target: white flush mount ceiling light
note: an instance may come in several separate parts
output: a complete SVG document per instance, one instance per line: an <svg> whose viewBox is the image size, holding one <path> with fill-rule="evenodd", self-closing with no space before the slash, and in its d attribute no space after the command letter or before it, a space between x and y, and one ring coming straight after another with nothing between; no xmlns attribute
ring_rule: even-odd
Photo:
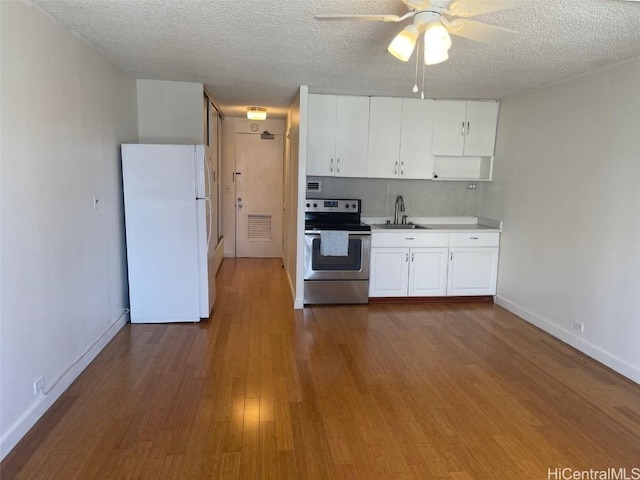
<svg viewBox="0 0 640 480"><path fill-rule="evenodd" d="M267 117L267 109L263 107L248 107L247 110L247 118L250 120L265 120Z"/></svg>

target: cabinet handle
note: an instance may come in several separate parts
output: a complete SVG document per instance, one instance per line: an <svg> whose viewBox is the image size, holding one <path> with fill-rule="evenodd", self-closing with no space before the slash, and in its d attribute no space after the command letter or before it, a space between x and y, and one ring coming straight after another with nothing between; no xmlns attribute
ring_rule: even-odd
<svg viewBox="0 0 640 480"><path fill-rule="evenodd" d="M480 238L478 237L470 237L470 240L477 240Z"/></svg>
<svg viewBox="0 0 640 480"><path fill-rule="evenodd" d="M403 177L404 173L404 162L401 162L401 174Z"/></svg>
<svg viewBox="0 0 640 480"><path fill-rule="evenodd" d="M409 254L407 252L405 260L405 262L409 263L408 262L409 258Z"/></svg>
<svg viewBox="0 0 640 480"><path fill-rule="evenodd" d="M415 255L412 251L411 257L411 261L414 262L414 255Z"/></svg>
<svg viewBox="0 0 640 480"><path fill-rule="evenodd" d="M337 162L337 173L340 173L340 160L338 157Z"/></svg>
<svg viewBox="0 0 640 480"><path fill-rule="evenodd" d="M406 240L413 240L416 238L412 237L405 237Z"/></svg>
<svg viewBox="0 0 640 480"><path fill-rule="evenodd" d="M469 135L470 131L470 123L468 120L467 123L466 135Z"/></svg>
<svg viewBox="0 0 640 480"><path fill-rule="evenodd" d="M462 124L461 135L464 136L465 134L465 123L463 120Z"/></svg>
<svg viewBox="0 0 640 480"><path fill-rule="evenodd" d="M397 175L398 171L398 163L396 160L394 170L394 175Z"/></svg>
<svg viewBox="0 0 640 480"><path fill-rule="evenodd" d="M333 172L333 158L331 158L330 161L330 172Z"/></svg>
<svg viewBox="0 0 640 480"><path fill-rule="evenodd" d="M453 259L453 252L451 252L450 255L450 261L454 260Z"/></svg>

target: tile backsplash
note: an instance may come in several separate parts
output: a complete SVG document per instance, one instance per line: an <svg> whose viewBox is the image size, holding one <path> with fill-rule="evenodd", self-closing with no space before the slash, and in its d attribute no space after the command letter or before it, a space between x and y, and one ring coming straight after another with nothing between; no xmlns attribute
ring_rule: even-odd
<svg viewBox="0 0 640 480"><path fill-rule="evenodd" d="M469 216L477 216L479 212L479 204L483 182L472 182L477 184L477 189L467 189L468 182L445 182L425 180L367 179L358 178L316 177L308 176L306 182L321 182L321 192L308 192L307 197L312 198L362 198L362 216L393 218L396 195L403 195L406 211L403 213L410 217Z"/></svg>

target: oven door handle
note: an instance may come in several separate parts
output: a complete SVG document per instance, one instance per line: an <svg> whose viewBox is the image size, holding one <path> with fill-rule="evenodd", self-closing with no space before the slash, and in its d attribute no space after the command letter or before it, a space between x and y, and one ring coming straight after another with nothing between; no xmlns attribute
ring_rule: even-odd
<svg viewBox="0 0 640 480"><path fill-rule="evenodd" d="M349 238L352 239L364 238L368 238L371 236L371 232L363 231L358 231L357 233L355 232L349 232ZM306 231L305 232L305 236L321 237L319 236L321 235L320 231L310 230Z"/></svg>

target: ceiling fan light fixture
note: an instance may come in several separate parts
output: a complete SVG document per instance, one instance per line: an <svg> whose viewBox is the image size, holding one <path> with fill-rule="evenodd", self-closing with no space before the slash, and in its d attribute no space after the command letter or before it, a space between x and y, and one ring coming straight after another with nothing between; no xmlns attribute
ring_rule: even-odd
<svg viewBox="0 0 640 480"><path fill-rule="evenodd" d="M443 24L439 22L433 22L426 26L424 37L424 41L425 45L424 50L424 59L426 65L433 65L444 62L449 58L448 53L452 43L449 34Z"/></svg>
<svg viewBox="0 0 640 480"><path fill-rule="evenodd" d="M448 51L452 44L450 36L443 24L439 22L432 22L425 28L424 39L426 48L429 49L429 48Z"/></svg>
<svg viewBox="0 0 640 480"><path fill-rule="evenodd" d="M448 60L449 56L447 50L432 49L425 49L424 56L424 60L426 65L433 65L444 62L444 61Z"/></svg>
<svg viewBox="0 0 640 480"><path fill-rule="evenodd" d="M247 118L250 120L266 120L267 116L267 109L263 107L248 107L247 110Z"/></svg>
<svg viewBox="0 0 640 480"><path fill-rule="evenodd" d="M419 31L417 27L413 25L408 25L397 35L389 45L388 50L393 56L402 61L407 62L413 53L419 35Z"/></svg>

